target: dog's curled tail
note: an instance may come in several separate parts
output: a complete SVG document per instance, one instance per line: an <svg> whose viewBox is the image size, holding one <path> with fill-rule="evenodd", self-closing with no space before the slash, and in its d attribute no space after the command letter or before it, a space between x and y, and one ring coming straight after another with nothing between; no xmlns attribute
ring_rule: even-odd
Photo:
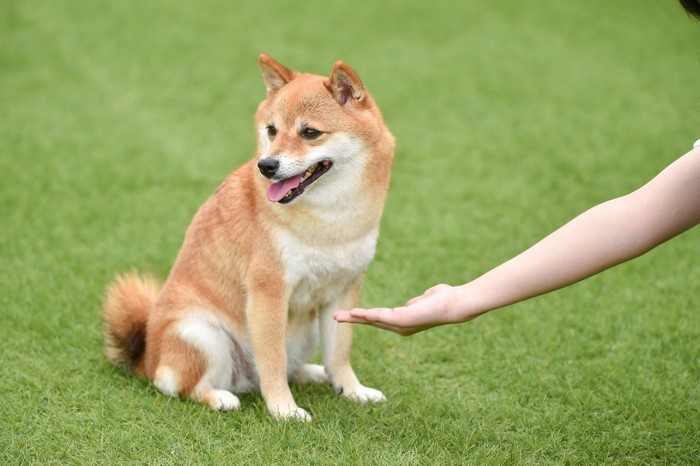
<svg viewBox="0 0 700 466"><path fill-rule="evenodd" d="M104 301L103 310L105 350L106 356L113 364L137 375L142 375L144 371L143 357L145 352L146 328L150 311L154 305L161 288L161 284L151 276L142 277L135 274L128 274L116 277L112 283L108 286Z"/></svg>

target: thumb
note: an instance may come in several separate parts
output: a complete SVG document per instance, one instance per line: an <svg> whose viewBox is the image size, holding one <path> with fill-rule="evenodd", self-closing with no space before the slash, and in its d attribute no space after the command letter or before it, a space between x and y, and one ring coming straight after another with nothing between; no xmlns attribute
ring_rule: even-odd
<svg viewBox="0 0 700 466"><path fill-rule="evenodd" d="M421 295L413 298L409 300L406 304L406 306L410 306L415 304L432 296L442 291L452 288L450 285L443 284L439 284L432 287L427 290Z"/></svg>

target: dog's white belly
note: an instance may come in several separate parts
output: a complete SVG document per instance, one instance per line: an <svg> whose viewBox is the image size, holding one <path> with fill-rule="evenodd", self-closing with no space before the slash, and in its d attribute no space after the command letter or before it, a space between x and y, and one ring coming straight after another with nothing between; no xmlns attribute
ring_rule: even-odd
<svg viewBox="0 0 700 466"><path fill-rule="evenodd" d="M290 288L289 309L291 319L320 311L329 306L337 305L342 293L368 266L374 255L378 233L378 229L374 229L367 234L349 242L319 246L304 243L295 236L287 232L278 232L276 237L279 250L285 270L286 282Z"/></svg>

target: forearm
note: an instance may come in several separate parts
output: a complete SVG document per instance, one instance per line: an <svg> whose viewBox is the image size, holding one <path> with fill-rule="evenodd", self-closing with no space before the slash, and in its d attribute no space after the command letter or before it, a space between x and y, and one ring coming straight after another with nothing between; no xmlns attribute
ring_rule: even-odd
<svg viewBox="0 0 700 466"><path fill-rule="evenodd" d="M524 252L469 283L459 286L439 285L410 300L406 305L393 308L338 310L334 316L338 321L373 325L405 335L410 335L438 325L468 321L483 313L564 287L642 254L665 241L700 223L700 146L677 160L644 186L631 194L601 204L583 213Z"/></svg>
<svg viewBox="0 0 700 466"><path fill-rule="evenodd" d="M646 185L631 194L598 205L580 215L524 252L473 281L461 286L458 295L466 298L460 304L460 319L466 320L476 315L564 287L645 253L650 249L700 222L700 149L696 149L678 160Z"/></svg>
<svg viewBox="0 0 700 466"><path fill-rule="evenodd" d="M479 313L505 306L567 286L646 252L650 246L636 225L639 221L628 209L626 198L619 198L599 205L580 215L524 252L471 282L464 285L462 295L470 297L469 305L473 307L473 312Z"/></svg>

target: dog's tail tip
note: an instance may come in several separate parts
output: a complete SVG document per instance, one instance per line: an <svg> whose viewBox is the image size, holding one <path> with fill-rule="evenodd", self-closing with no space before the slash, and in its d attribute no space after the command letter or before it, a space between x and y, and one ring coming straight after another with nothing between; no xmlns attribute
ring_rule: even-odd
<svg viewBox="0 0 700 466"><path fill-rule="evenodd" d="M145 352L146 328L150 311L154 305L160 291L161 283L152 276L148 275L141 276L131 273L116 277L107 289L103 306L105 352L108 359L117 366L134 373L139 374L143 373L143 356Z"/></svg>

